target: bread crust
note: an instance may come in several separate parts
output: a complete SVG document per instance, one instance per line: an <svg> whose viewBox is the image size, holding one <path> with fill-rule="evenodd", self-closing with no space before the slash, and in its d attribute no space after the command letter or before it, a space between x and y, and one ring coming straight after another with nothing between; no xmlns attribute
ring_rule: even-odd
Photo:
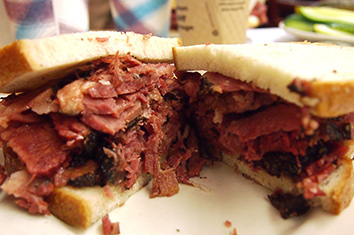
<svg viewBox="0 0 354 235"><path fill-rule="evenodd" d="M74 194L73 195L66 191L64 187L59 189L55 189L52 193L49 198L49 209L53 215L69 224L80 227L85 228L89 227L93 216L92 212L86 202L86 201Z"/></svg>
<svg viewBox="0 0 354 235"><path fill-rule="evenodd" d="M64 34L60 36L30 40L26 39L16 41L0 50L0 92L7 93L20 92L38 87L51 80L59 78L81 65L98 58L114 54L118 51L123 54L129 53L138 59L145 62L173 62L172 47L176 47L181 46L181 39L177 38L162 38L149 35L145 35L129 32L125 33L119 32L101 31L91 32L69 34Z"/></svg>
<svg viewBox="0 0 354 235"><path fill-rule="evenodd" d="M354 141L345 141L344 145L348 147L348 151L344 157L339 162L340 166L337 170L328 177L325 181L320 184L320 189L325 192L326 196L320 198L321 202L320 203L325 210L330 212L334 214L339 214L344 209L349 206L354 195L354 169L352 157L354 153Z"/></svg>
<svg viewBox="0 0 354 235"><path fill-rule="evenodd" d="M340 214L342 210L348 207L354 195L354 180L353 165L351 159L343 159L343 162L340 167L342 168L337 170L342 172L337 172L340 178L336 180L337 184L333 189L331 193L329 193L328 197L322 197L321 201L322 206L325 210L335 214ZM326 179L329 181L332 179Z"/></svg>
<svg viewBox="0 0 354 235"><path fill-rule="evenodd" d="M334 117L342 115L348 113L353 112L354 102L354 82L338 82L324 83L316 81L311 82L311 91L309 96L313 97L317 97L319 100L318 104L313 107L312 110L313 114L326 118ZM354 73L353 78L354 80Z"/></svg>
<svg viewBox="0 0 354 235"><path fill-rule="evenodd" d="M173 49L175 64L178 70L201 70L220 73L226 76L248 82L254 85L269 91L273 94L277 95L284 99L301 107L308 106L311 113L317 116L326 118L339 116L354 111L354 48L324 44L306 43L272 43L270 44L211 45L201 45L185 47L178 47ZM300 94L292 91L287 87L296 79L308 83L310 88L308 94Z"/></svg>
<svg viewBox="0 0 354 235"><path fill-rule="evenodd" d="M23 41L16 41L10 45L5 47L1 49L0 55L1 67L0 75L2 79L0 79L0 86L6 82L8 78L7 78L5 74L8 74L13 73L12 77L13 76L19 76L32 70L29 62L21 50ZM17 58L15 61L13 58L15 55Z"/></svg>

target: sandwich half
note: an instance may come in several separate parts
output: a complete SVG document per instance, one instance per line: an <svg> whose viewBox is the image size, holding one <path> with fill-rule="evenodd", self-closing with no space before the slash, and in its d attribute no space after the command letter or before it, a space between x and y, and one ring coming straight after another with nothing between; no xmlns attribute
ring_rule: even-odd
<svg viewBox="0 0 354 235"><path fill-rule="evenodd" d="M269 44L220 45L209 44L185 47L177 47L173 49L175 64L180 78L189 97L188 114L197 128L201 143L206 143L201 150L211 158L221 159L247 177L270 189L272 193L269 197L272 204L280 211L283 218L304 214L310 207L321 207L325 210L338 215L351 201L354 193L352 155L353 151L354 95L354 48L322 44L300 43L275 43Z"/></svg>
<svg viewBox="0 0 354 235"><path fill-rule="evenodd" d="M199 157L194 133L187 123L183 114L185 95L183 87L174 74L172 48L182 45L178 38L170 39L132 33L110 32L87 32L40 39L16 41L0 50L0 92L10 93L0 104L0 140L4 153L4 166L0 166L1 189L6 193L13 196L17 204L33 214L52 214L71 225L87 228L115 208L121 205L152 178L152 186L151 196L170 196L178 192L178 182L188 183L188 179L200 171L203 161L196 161Z"/></svg>

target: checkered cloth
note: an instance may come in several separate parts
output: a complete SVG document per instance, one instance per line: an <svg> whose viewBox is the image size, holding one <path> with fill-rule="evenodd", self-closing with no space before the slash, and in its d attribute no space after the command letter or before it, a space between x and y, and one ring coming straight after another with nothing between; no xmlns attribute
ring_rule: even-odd
<svg viewBox="0 0 354 235"><path fill-rule="evenodd" d="M73 18L77 19L76 21L80 21L80 17L85 17L85 14L80 16L80 12L87 12L87 8L88 0L3 0L9 21L11 30L14 35L14 39L33 38L52 36L65 33L84 31L88 30L88 25L79 26L73 22ZM66 7L75 8L71 10ZM84 9L74 7L79 6ZM88 13L86 13L86 17L88 18Z"/></svg>
<svg viewBox="0 0 354 235"><path fill-rule="evenodd" d="M171 7L171 0L110 0L111 13L114 19L115 24L118 31L132 31L145 34L151 33L158 36L168 36L169 31L170 27Z"/></svg>

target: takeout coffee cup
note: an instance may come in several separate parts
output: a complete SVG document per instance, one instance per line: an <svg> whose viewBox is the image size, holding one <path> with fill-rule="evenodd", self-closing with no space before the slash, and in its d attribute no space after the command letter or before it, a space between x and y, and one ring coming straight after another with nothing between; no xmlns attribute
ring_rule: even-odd
<svg viewBox="0 0 354 235"><path fill-rule="evenodd" d="M246 40L246 31L248 27L249 5L249 0L224 0L220 1L210 0L177 0L176 4L176 8L178 27L178 32L182 40L184 45L188 45L208 43L223 44L227 44L244 43Z"/></svg>

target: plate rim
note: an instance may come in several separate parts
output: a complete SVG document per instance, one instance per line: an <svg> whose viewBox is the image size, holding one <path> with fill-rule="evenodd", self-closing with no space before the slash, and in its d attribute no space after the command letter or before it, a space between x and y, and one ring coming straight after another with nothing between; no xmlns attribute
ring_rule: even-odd
<svg viewBox="0 0 354 235"><path fill-rule="evenodd" d="M343 42L348 43L354 45L354 36L335 36L323 34L315 33L316 32L305 31L290 27L285 26L284 21L279 22L279 28L281 28L287 32L301 39L306 40L317 41L321 41L334 42L332 43L339 42Z"/></svg>

